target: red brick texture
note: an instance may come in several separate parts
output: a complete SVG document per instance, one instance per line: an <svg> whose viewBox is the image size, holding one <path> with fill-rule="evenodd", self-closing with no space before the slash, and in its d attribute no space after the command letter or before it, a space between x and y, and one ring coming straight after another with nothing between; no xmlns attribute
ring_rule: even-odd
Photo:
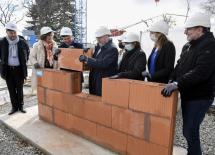
<svg viewBox="0 0 215 155"><path fill-rule="evenodd" d="M85 64L79 61L79 57L84 54L83 49L73 49L65 48L61 48L61 52L59 58L59 67L63 69L67 69L71 70L80 71L89 70L87 69ZM88 50L90 51L84 55L88 55L86 56L91 57L92 53L92 50Z"/></svg>
<svg viewBox="0 0 215 155"><path fill-rule="evenodd" d="M102 97L95 96L84 93L79 93L75 94L67 88L62 89L56 88L55 84L51 85L47 80L44 85L43 78L42 81L42 86L38 87L39 116L42 119L81 136L93 141L98 144L110 149L121 154L136 155L172 155L176 111L177 105L177 93L174 93L171 97L167 98L162 97L160 92L164 86L160 84L130 80L119 80L103 79L103 90ZM56 74L47 72L47 74ZM54 75L55 79L58 76ZM69 83L68 81L64 83Z"/></svg>
<svg viewBox="0 0 215 155"><path fill-rule="evenodd" d="M38 77L39 81L38 85L42 87L59 91L66 93L80 93L81 91L81 73L79 72L71 72L60 70L46 69L42 69L42 76Z"/></svg>
<svg viewBox="0 0 215 155"><path fill-rule="evenodd" d="M129 92L130 84L129 80L124 79L118 80L120 79L111 80L107 78L106 78L102 80L102 102L105 103L115 105L121 107L128 108L129 102Z"/></svg>

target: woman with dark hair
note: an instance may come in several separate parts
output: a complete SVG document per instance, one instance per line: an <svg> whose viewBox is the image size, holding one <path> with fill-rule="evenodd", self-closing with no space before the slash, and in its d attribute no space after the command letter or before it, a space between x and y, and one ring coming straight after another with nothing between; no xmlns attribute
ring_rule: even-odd
<svg viewBox="0 0 215 155"><path fill-rule="evenodd" d="M141 48L139 36L137 34L133 33L128 33L126 34L125 34L124 38L122 41L125 46L125 52L123 55L123 57L119 67L119 70L117 75L110 77L113 79L118 78L122 78L140 80L144 80L144 79L141 74L146 68L146 56L144 52L143 52Z"/></svg>
<svg viewBox="0 0 215 155"><path fill-rule="evenodd" d="M169 27L167 23L163 21L160 21L156 23L149 29L150 33L150 37L153 42L154 40L154 47L148 59L148 70L149 72L146 71L142 72L142 76L145 77L147 77L148 81L162 83L168 83L169 78L174 68L175 56L176 53L174 44L170 41L168 39L166 35L168 35Z"/></svg>
<svg viewBox="0 0 215 155"><path fill-rule="evenodd" d="M40 40L36 43L33 46L33 48L30 53L30 59L29 57L30 62L33 66L32 77L32 89L35 90L36 88L36 73L35 69L44 68L57 68L57 62L54 58L55 51L57 51L58 47L56 43L53 39L54 34L52 29L49 27L42 27L40 31Z"/></svg>

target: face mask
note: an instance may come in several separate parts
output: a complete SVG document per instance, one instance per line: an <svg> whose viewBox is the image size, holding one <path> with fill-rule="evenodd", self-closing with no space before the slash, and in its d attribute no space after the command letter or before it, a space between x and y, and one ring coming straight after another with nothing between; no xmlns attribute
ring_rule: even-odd
<svg viewBox="0 0 215 155"><path fill-rule="evenodd" d="M118 46L120 49L124 49L125 47L126 46L121 43L119 43Z"/></svg>
<svg viewBox="0 0 215 155"><path fill-rule="evenodd" d="M134 49L134 45L132 44L125 44L125 49L128 51L130 51Z"/></svg>
<svg viewBox="0 0 215 155"><path fill-rule="evenodd" d="M156 42L157 40L157 36L156 38L155 34L150 34L150 37L152 41Z"/></svg>

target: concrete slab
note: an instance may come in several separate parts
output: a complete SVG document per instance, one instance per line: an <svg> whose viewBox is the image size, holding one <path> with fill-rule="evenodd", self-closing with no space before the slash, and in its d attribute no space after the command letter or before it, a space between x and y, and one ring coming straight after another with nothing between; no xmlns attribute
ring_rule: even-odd
<svg viewBox="0 0 215 155"><path fill-rule="evenodd" d="M57 127L53 125L47 123L38 119L38 108L39 107L35 106L34 107L28 108L26 114L18 113L15 114L11 116L5 115L0 115L0 120L19 135L23 138L27 140L41 149L46 153L55 155L112 155L116 155L116 153L114 153L99 146L89 141Z"/></svg>
<svg viewBox="0 0 215 155"><path fill-rule="evenodd" d="M39 120L38 115L38 106L34 106L26 109L26 114L19 113L13 114L15 115L10 116L6 114L4 115L0 115L0 121L2 122L20 136L29 142L42 150L45 154L62 155L116 155L116 154L93 143L87 140L55 126L46 122ZM185 149L180 147L174 146L173 151L173 155L186 155L187 153Z"/></svg>

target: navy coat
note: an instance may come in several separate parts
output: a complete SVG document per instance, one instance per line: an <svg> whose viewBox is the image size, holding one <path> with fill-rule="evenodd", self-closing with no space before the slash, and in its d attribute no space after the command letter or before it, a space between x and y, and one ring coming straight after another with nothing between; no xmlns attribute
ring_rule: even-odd
<svg viewBox="0 0 215 155"><path fill-rule="evenodd" d="M116 74L117 74L117 69L118 63L117 65L118 59L118 52L117 48L113 45L112 40L111 40L101 48L101 52L99 54L98 52L100 48L99 44L95 47L95 51L92 58L88 58L87 65L91 68L89 76L89 90L90 94L101 96L102 92L102 78L104 78L112 76Z"/></svg>

